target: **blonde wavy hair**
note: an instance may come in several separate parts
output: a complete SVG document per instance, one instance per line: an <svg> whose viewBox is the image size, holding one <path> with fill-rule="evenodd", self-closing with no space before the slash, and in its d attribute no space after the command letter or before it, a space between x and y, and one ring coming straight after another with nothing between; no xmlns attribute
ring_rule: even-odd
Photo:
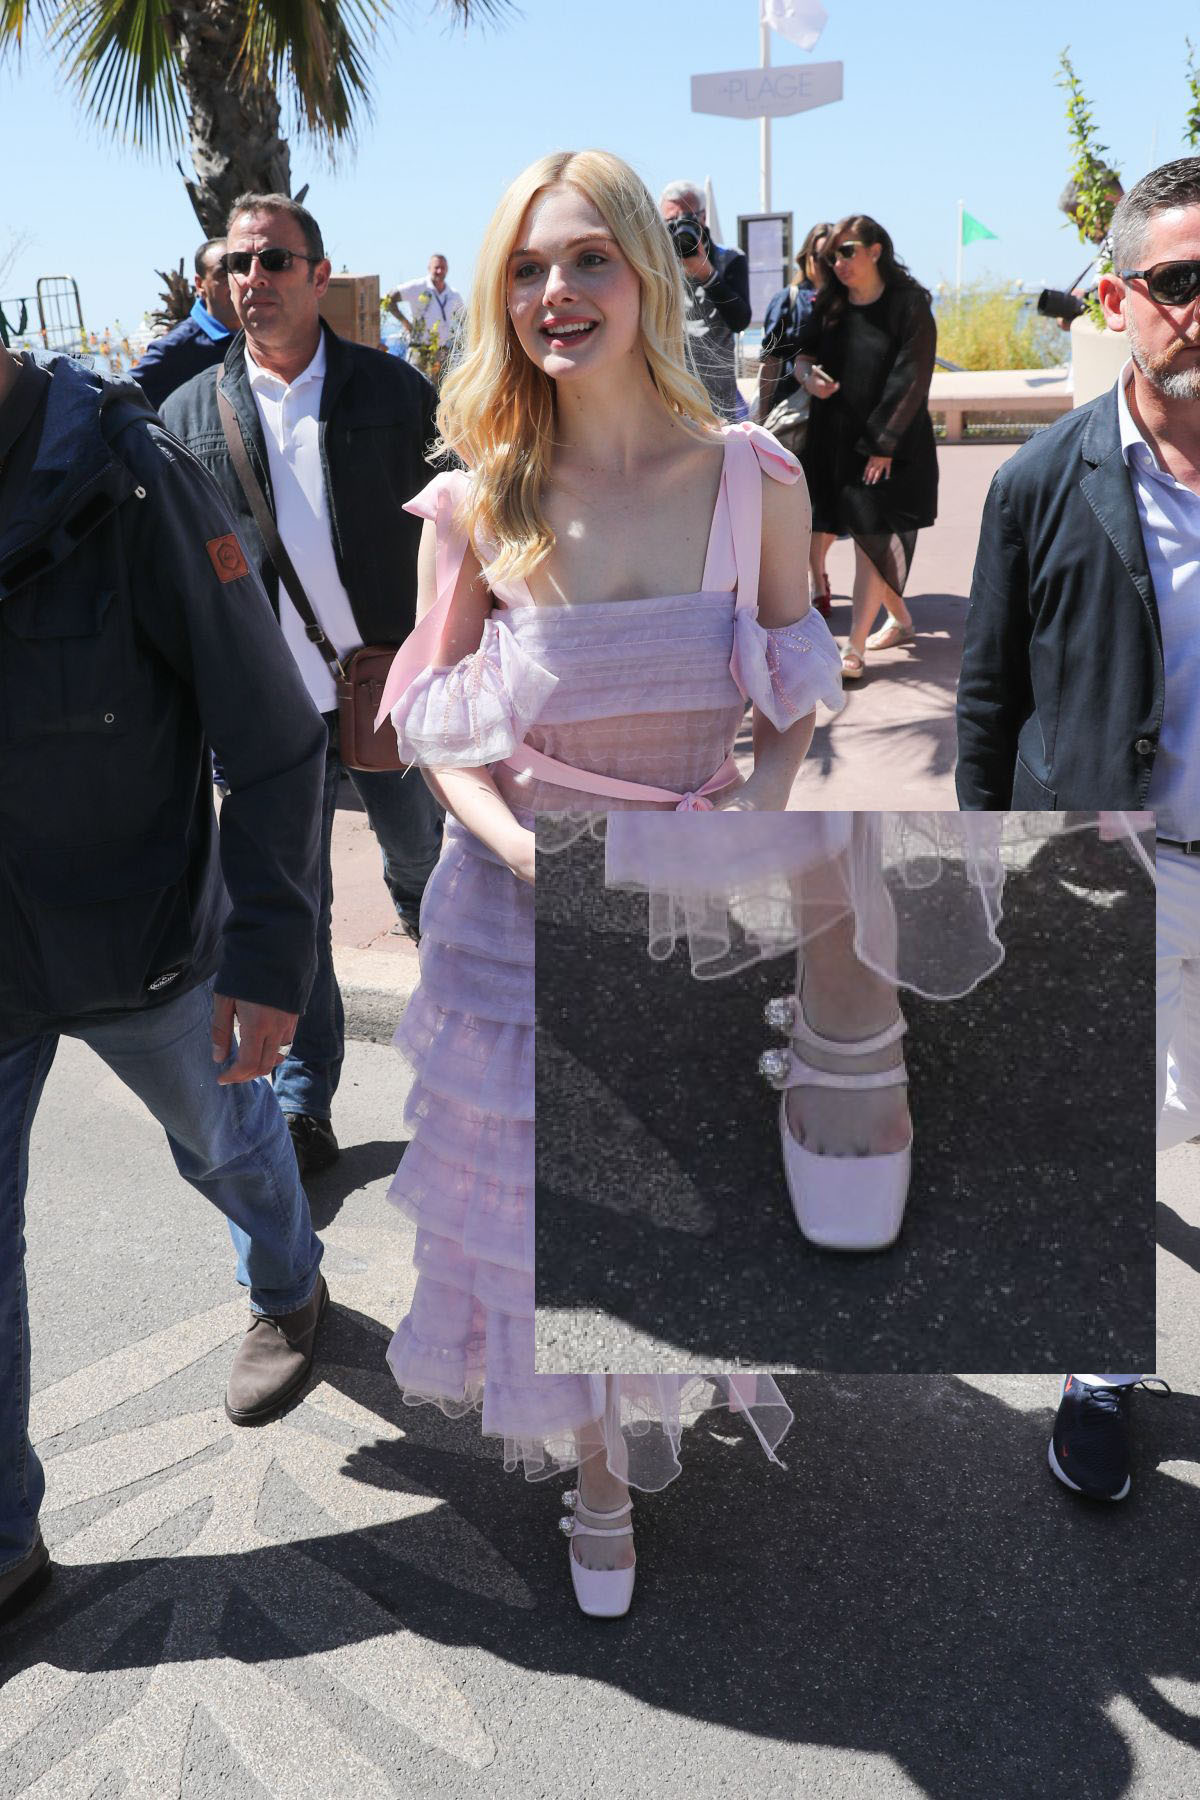
<svg viewBox="0 0 1200 1800"><path fill-rule="evenodd" d="M488 580L526 576L549 554L555 540L541 507L555 441L555 382L529 360L515 334L508 312L508 263L529 205L544 191L557 185L571 185L593 202L638 278L641 292L640 327L647 368L665 408L696 436L708 436L721 427L704 388L689 366L685 348L686 295L679 262L653 198L633 168L609 151L588 150L548 154L524 170L507 188L486 231L474 281L460 353L443 384L437 418L441 445L461 458L473 476L468 497L457 522L471 537Z"/></svg>

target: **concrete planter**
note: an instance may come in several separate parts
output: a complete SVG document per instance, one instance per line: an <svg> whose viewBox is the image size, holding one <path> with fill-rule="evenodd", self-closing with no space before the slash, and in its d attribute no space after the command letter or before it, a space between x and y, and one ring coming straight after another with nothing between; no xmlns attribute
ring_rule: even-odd
<svg viewBox="0 0 1200 1800"><path fill-rule="evenodd" d="M1071 326L1072 380L1073 406L1080 407L1112 388L1129 355L1126 333L1097 328L1089 317L1085 315L1073 321Z"/></svg>

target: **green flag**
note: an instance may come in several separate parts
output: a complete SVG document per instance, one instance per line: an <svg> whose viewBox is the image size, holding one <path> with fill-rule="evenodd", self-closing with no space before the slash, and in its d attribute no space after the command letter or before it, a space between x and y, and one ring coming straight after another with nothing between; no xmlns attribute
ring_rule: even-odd
<svg viewBox="0 0 1200 1800"><path fill-rule="evenodd" d="M998 236L973 216L964 210L962 217L962 234L961 241L964 246L978 240L987 239L994 239Z"/></svg>

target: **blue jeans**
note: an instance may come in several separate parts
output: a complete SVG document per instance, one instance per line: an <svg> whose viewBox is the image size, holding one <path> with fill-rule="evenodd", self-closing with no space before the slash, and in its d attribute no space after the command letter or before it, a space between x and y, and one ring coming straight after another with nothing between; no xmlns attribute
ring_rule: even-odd
<svg viewBox="0 0 1200 1800"><path fill-rule="evenodd" d="M291 1052L274 1073L275 1091L283 1111L329 1121L344 1057L344 1013L333 961L331 922L333 893L332 836L342 764L338 750L337 714L326 714L329 737L323 792L319 911L317 926L317 969L308 1004L295 1032ZM359 796L382 853L384 879L400 919L416 927L424 887L438 859L441 846L441 815L433 796L416 768L406 773L345 771Z"/></svg>
<svg viewBox="0 0 1200 1800"><path fill-rule="evenodd" d="M269 1084L263 1080L221 1088L211 1054L211 986L201 986L161 1006L100 1023L71 1023L61 1032L88 1044L163 1126L179 1173L226 1216L237 1255L237 1280L250 1289L251 1308L264 1314L286 1314L305 1304L315 1285L323 1249L313 1230L288 1131ZM31 1126L61 1035L50 1031L0 1044L0 1574L20 1561L33 1546L45 1483L41 1465L29 1442L30 1346L24 1259L24 1206Z"/></svg>

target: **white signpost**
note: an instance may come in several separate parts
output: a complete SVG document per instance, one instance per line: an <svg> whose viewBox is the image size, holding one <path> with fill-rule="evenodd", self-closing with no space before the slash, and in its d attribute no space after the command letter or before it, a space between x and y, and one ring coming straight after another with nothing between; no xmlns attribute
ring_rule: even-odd
<svg viewBox="0 0 1200 1800"><path fill-rule="evenodd" d="M772 212L770 118L787 116L843 99L843 63L835 62L771 68L770 63L770 27L765 22L760 25L761 64L758 68L692 76L692 111L760 121L761 173L761 211L765 214Z"/></svg>

